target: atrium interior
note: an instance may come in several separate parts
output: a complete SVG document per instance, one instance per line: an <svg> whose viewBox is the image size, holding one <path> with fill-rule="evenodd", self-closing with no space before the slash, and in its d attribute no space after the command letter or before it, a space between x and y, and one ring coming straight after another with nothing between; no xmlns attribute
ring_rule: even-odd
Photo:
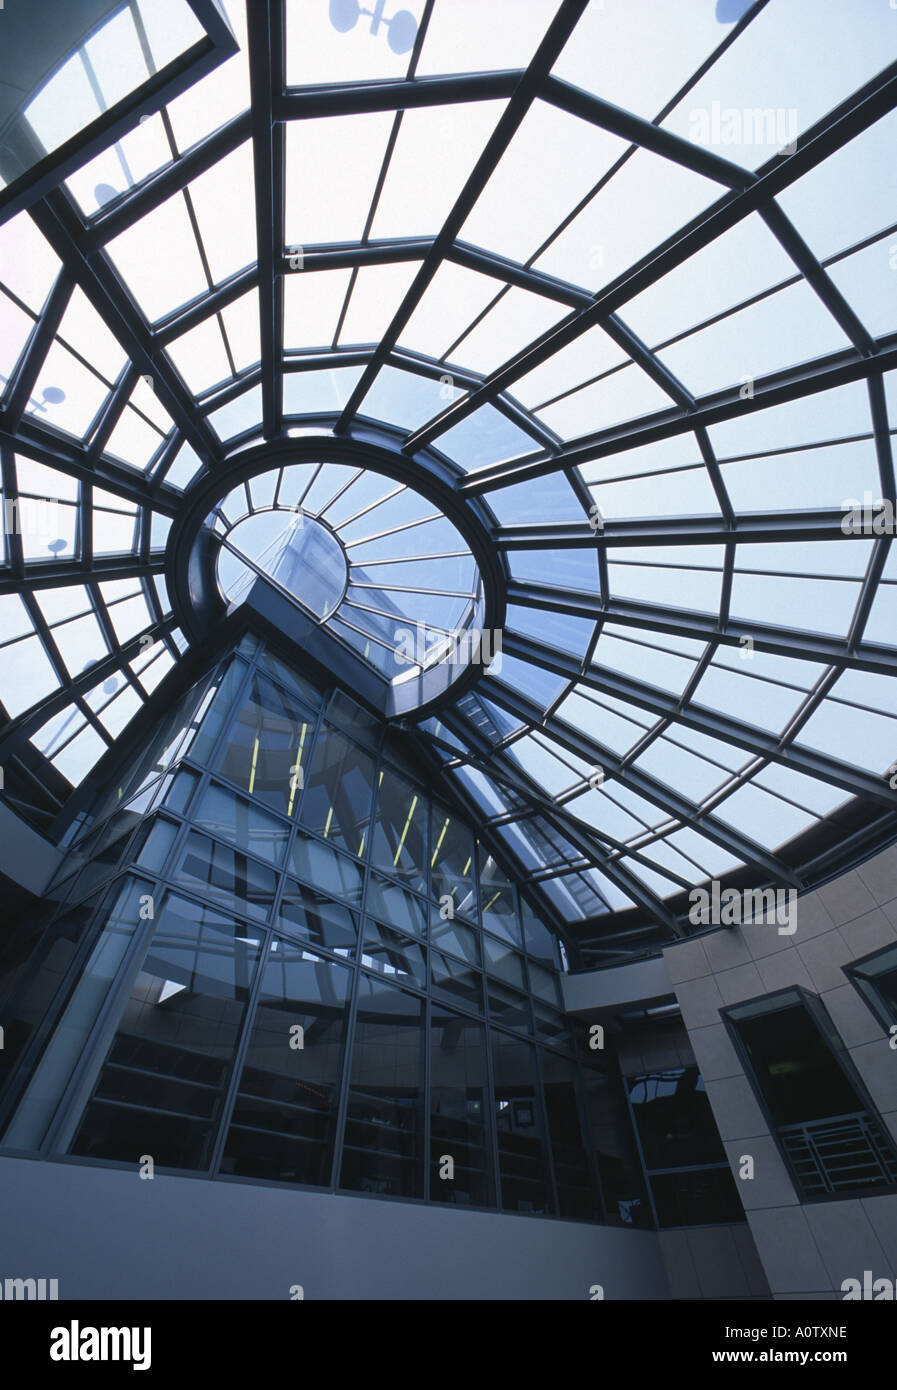
<svg viewBox="0 0 897 1390"><path fill-rule="evenodd" d="M0 15L0 1145L5 1274L58 1270L60 1298L832 1300L866 1270L897 1287L897 566L893 440L897 425L897 12L884 0L347 0L40 0L6 0Z"/></svg>

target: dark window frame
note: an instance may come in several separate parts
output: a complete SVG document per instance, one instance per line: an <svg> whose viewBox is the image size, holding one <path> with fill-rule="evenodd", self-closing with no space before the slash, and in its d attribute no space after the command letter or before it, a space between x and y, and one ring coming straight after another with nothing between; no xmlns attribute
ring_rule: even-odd
<svg viewBox="0 0 897 1390"><path fill-rule="evenodd" d="M877 1107L820 997L802 985L796 984L721 1007L719 1012L770 1133L775 1143L796 1196L801 1205L850 1200L869 1197L897 1194L897 1185L886 1187L875 1185L839 1193L808 1193L803 1190L781 1137L740 1035L734 1015L739 1010L777 998L790 999L803 1005L819 1032L824 1043L865 1109L880 1126L893 1149L897 1149Z"/></svg>

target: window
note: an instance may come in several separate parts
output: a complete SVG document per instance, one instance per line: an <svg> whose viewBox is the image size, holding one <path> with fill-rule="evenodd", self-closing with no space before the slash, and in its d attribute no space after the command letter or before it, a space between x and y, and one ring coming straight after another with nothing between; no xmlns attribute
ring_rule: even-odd
<svg viewBox="0 0 897 1390"><path fill-rule="evenodd" d="M693 1066L642 1074L627 1078L628 1093L645 1169L660 1227L744 1221L744 1213L699 1071Z"/></svg>
<svg viewBox="0 0 897 1390"><path fill-rule="evenodd" d="M134 979L115 1034L71 1148L71 1153L138 1164L142 1155L151 1155L156 1166L192 1169L209 1168L214 1141L253 980L261 955L261 941L219 912L171 895L162 906L149 948Z"/></svg>
<svg viewBox="0 0 897 1390"><path fill-rule="evenodd" d="M890 947L844 968L846 972L887 1031L892 1035L897 1031L897 947Z"/></svg>
<svg viewBox="0 0 897 1390"><path fill-rule="evenodd" d="M358 1009L351 1067L348 1115L340 1186L373 1194L413 1197L423 1196L423 1055L424 1004L414 996L363 974L359 982Z"/></svg>
<svg viewBox="0 0 897 1390"><path fill-rule="evenodd" d="M767 1113L799 1192L805 1198L881 1190L897 1185L897 1155L820 1001L802 991L793 990L722 1012L741 1051L749 1076Z"/></svg>
<svg viewBox="0 0 897 1390"><path fill-rule="evenodd" d="M273 938L265 966L260 995L231 1117L221 1165L222 1173L322 1186L329 1185L334 1149L339 1090L347 1025L347 1002L351 986L351 971L290 941Z"/></svg>

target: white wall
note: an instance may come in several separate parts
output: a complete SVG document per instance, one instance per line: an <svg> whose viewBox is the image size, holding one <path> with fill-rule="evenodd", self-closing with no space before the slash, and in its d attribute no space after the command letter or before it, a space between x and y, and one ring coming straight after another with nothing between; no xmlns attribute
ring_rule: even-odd
<svg viewBox="0 0 897 1390"><path fill-rule="evenodd" d="M135 1171L0 1157L0 1277L58 1278L60 1299L289 1299L291 1286L302 1285L306 1300L590 1300L592 1285L603 1285L605 1299L668 1299L669 1290L656 1234L555 1220L235 1183L161 1175L142 1181Z"/></svg>

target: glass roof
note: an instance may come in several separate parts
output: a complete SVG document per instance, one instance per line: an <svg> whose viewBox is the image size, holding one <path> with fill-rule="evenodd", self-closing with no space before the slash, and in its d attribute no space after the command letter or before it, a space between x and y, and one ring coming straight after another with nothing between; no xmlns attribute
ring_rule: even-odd
<svg viewBox="0 0 897 1390"><path fill-rule="evenodd" d="M458 531L439 510L411 488L366 470L334 464L304 463L265 473L233 489L205 523L219 538L218 577L226 601L239 604L258 577L264 577L377 670L399 681L411 678L440 659L469 628L482 597L482 584L474 558Z"/></svg>
<svg viewBox="0 0 897 1390"><path fill-rule="evenodd" d="M603 0L409 0L373 8L309 0L224 0L238 52L168 103L150 100L131 130L0 224L0 358L3 527L0 579L0 753L10 805L47 827L188 646L170 597L172 520L237 449L311 432L350 441L376 425L405 461L439 460L460 507L484 507L507 602L501 661L407 732L439 777L491 828L554 922L573 923L586 960L624 959L684 930L683 894L712 876L802 888L897 835L897 561L894 556L897 301L892 156L897 119L897 25L888 6L846 0L603 4ZM395 672L399 619L423 627L426 664L480 596L478 567L452 521L410 487L332 463L262 474L217 503L218 583L233 601L260 569L376 668ZM19 113L51 151L195 40L188 0L138 0L93 31Z"/></svg>

